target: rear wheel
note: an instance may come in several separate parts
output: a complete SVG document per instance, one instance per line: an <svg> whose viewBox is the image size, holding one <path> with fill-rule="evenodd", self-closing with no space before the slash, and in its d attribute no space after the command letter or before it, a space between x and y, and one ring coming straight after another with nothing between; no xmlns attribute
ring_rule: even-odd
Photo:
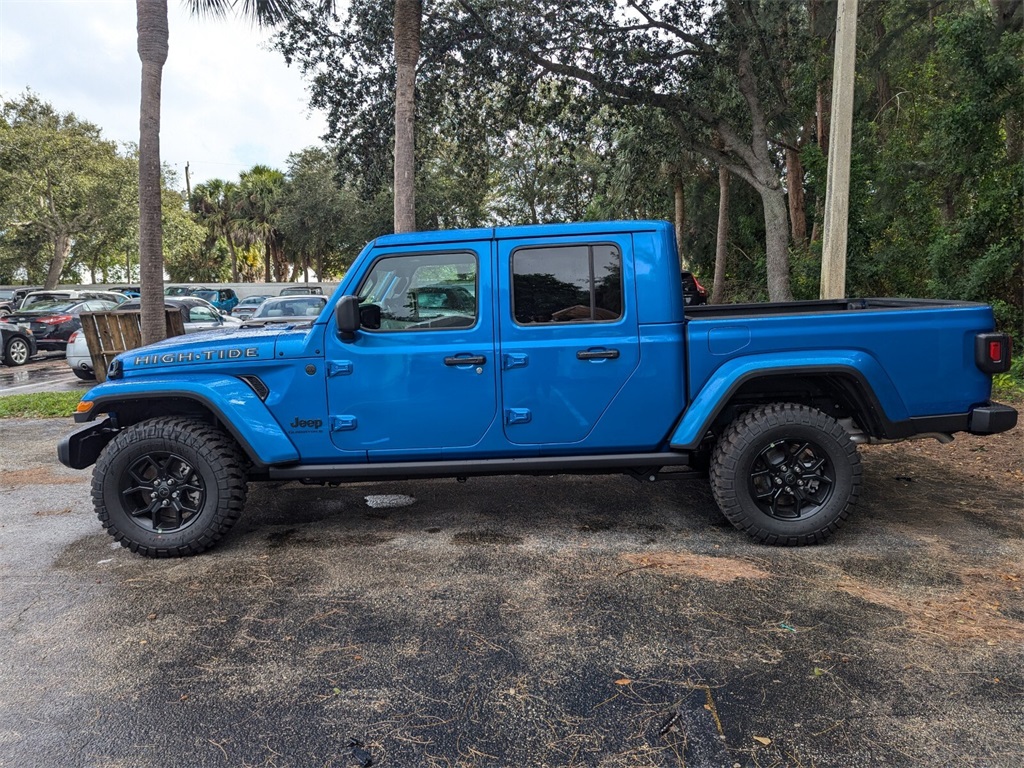
<svg viewBox="0 0 1024 768"><path fill-rule="evenodd" d="M123 430L105 447L98 460L93 474L92 495L97 514L105 529L123 546L148 557L178 557L200 553L217 543L238 519L244 506L247 488L243 456L236 443L223 432L203 423L180 417L162 417L139 423Z"/></svg>
<svg viewBox="0 0 1024 768"><path fill-rule="evenodd" d="M727 428L719 440L712 459L711 472L712 491L722 512L732 524L760 542L778 545L805 545L823 541L840 528L850 514L859 496L861 473L860 459L855 446L842 426L833 418L816 409L797 404L773 404L752 409L741 416Z"/></svg>
<svg viewBox="0 0 1024 768"><path fill-rule="evenodd" d="M95 381L96 378L92 370L86 369L72 368L72 371L77 378L84 381Z"/></svg>
<svg viewBox="0 0 1024 768"><path fill-rule="evenodd" d="M12 336L6 343L4 351L4 363L8 366L14 367L24 365L29 359L31 350L27 340L17 336Z"/></svg>

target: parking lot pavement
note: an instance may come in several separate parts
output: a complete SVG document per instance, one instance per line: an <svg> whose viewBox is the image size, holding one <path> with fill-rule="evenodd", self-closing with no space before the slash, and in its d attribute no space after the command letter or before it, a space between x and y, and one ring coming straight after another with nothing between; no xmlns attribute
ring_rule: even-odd
<svg viewBox="0 0 1024 768"><path fill-rule="evenodd" d="M88 388L96 382L83 382L76 377L68 366L63 353L43 353L19 367L9 367L0 365L0 396L15 394L26 394L49 391L67 391Z"/></svg>
<svg viewBox="0 0 1024 768"><path fill-rule="evenodd" d="M911 446L865 449L865 494L855 519L827 545L794 550L757 546L723 523L702 479L675 476L646 486L624 477L518 478L366 484L330 489L293 484L252 486L244 518L219 547L198 558L148 561L114 545L91 513L88 475L56 465L53 446L71 426L67 420L2 421L5 449L0 457L0 766L357 766L369 759L377 766L975 766L1017 768L1024 759L1024 573L1024 505L1014 471L936 458ZM999 450L1021 452L1019 427ZM979 441L961 446L963 457L990 444Z"/></svg>

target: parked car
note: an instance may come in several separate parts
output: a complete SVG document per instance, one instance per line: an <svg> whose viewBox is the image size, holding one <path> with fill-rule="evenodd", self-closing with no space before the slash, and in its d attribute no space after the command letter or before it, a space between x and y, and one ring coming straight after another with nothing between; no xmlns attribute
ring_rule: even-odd
<svg viewBox="0 0 1024 768"><path fill-rule="evenodd" d="M71 334L81 328L80 312L112 310L120 305L116 302L102 299L65 299L37 301L31 304L29 309L21 309L6 318L7 322L30 326L39 350L48 351L65 351Z"/></svg>
<svg viewBox="0 0 1024 768"><path fill-rule="evenodd" d="M186 334L221 328L226 330L240 326L242 322L236 318L223 315L205 300L198 297L185 296L178 298L165 298L165 308L177 308L182 314L183 325ZM84 332L78 330L68 341L66 360L69 366L77 377L83 380L91 380L95 379L91 353ZM141 306L139 300L133 298L115 309L118 311L139 311Z"/></svg>
<svg viewBox="0 0 1024 768"><path fill-rule="evenodd" d="M18 309L26 294L30 292L38 289L38 287L16 287L0 289L0 318L5 317Z"/></svg>
<svg viewBox="0 0 1024 768"><path fill-rule="evenodd" d="M250 296L243 299L231 310L230 314L235 317L241 320L247 320L253 313L264 301L271 297L264 295L258 295L256 296Z"/></svg>
<svg viewBox="0 0 1024 768"><path fill-rule="evenodd" d="M141 294L141 288L138 286L120 286L109 289L113 292L121 293L130 298L138 298Z"/></svg>
<svg viewBox="0 0 1024 768"><path fill-rule="evenodd" d="M122 292L86 289L53 289L51 290L38 290L27 293L19 306L19 310L26 310L35 309L35 305L42 302L61 301L81 301L93 299L108 301L118 305L128 299Z"/></svg>
<svg viewBox="0 0 1024 768"><path fill-rule="evenodd" d="M187 295L194 296L204 299L209 302L220 311L228 314L239 302L238 296L234 290L229 288L223 288L215 289L201 287L191 289Z"/></svg>
<svg viewBox="0 0 1024 768"><path fill-rule="evenodd" d="M708 298L708 292L691 272L685 270L681 272L681 280L683 288L684 301L686 305L703 305L707 304Z"/></svg>
<svg viewBox="0 0 1024 768"><path fill-rule="evenodd" d="M34 336L30 328L26 326L0 321L0 352L4 364L11 367L24 365L29 359L37 353L37 348Z"/></svg>
<svg viewBox="0 0 1024 768"><path fill-rule="evenodd" d="M323 291L321 287L304 285L300 286L290 286L281 290L279 294L281 296L304 295L322 295Z"/></svg>
<svg viewBox="0 0 1024 768"><path fill-rule="evenodd" d="M273 297L266 299L244 323L242 327L257 327L275 323L285 323L308 322L315 320L321 313L327 302L327 298L323 296L305 295L307 296L295 296Z"/></svg>
<svg viewBox="0 0 1024 768"><path fill-rule="evenodd" d="M39 290L39 286L23 286L17 287L0 289L0 317L5 317L18 309L25 296L32 291Z"/></svg>
<svg viewBox="0 0 1024 768"><path fill-rule="evenodd" d="M189 293L192 289L192 287L188 285L169 285L164 287L164 295L170 297L179 297L189 295Z"/></svg>

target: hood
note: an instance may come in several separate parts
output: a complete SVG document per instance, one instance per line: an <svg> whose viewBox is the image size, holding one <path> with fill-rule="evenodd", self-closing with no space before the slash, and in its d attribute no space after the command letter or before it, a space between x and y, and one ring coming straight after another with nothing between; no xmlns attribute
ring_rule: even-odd
<svg viewBox="0 0 1024 768"><path fill-rule="evenodd" d="M122 353L111 364L112 379L154 373L166 374L200 370L206 372L214 368L234 367L258 361L272 360L275 355L275 345L281 330L248 329L234 330L225 332L222 328L163 339L159 342Z"/></svg>

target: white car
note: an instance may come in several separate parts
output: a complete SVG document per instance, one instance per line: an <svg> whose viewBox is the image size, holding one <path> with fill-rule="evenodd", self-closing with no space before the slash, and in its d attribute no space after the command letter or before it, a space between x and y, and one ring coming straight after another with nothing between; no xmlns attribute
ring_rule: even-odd
<svg viewBox="0 0 1024 768"><path fill-rule="evenodd" d="M128 299L123 293L109 291L86 289L56 289L52 290L39 290L26 293L19 306L19 310L28 310L33 309L33 305L44 302L57 301L87 300L91 299L109 301L119 305Z"/></svg>
<svg viewBox="0 0 1024 768"><path fill-rule="evenodd" d="M165 298L165 308L178 308L183 314L183 325L186 334L216 329L230 330L240 326L242 321L220 312L208 302L198 297L185 296L176 298ZM90 381L95 379L91 354L84 333L80 330L72 334L68 341L66 357L67 362L73 373L81 380ZM140 299L130 299L118 307L116 311L136 311L140 309Z"/></svg>

